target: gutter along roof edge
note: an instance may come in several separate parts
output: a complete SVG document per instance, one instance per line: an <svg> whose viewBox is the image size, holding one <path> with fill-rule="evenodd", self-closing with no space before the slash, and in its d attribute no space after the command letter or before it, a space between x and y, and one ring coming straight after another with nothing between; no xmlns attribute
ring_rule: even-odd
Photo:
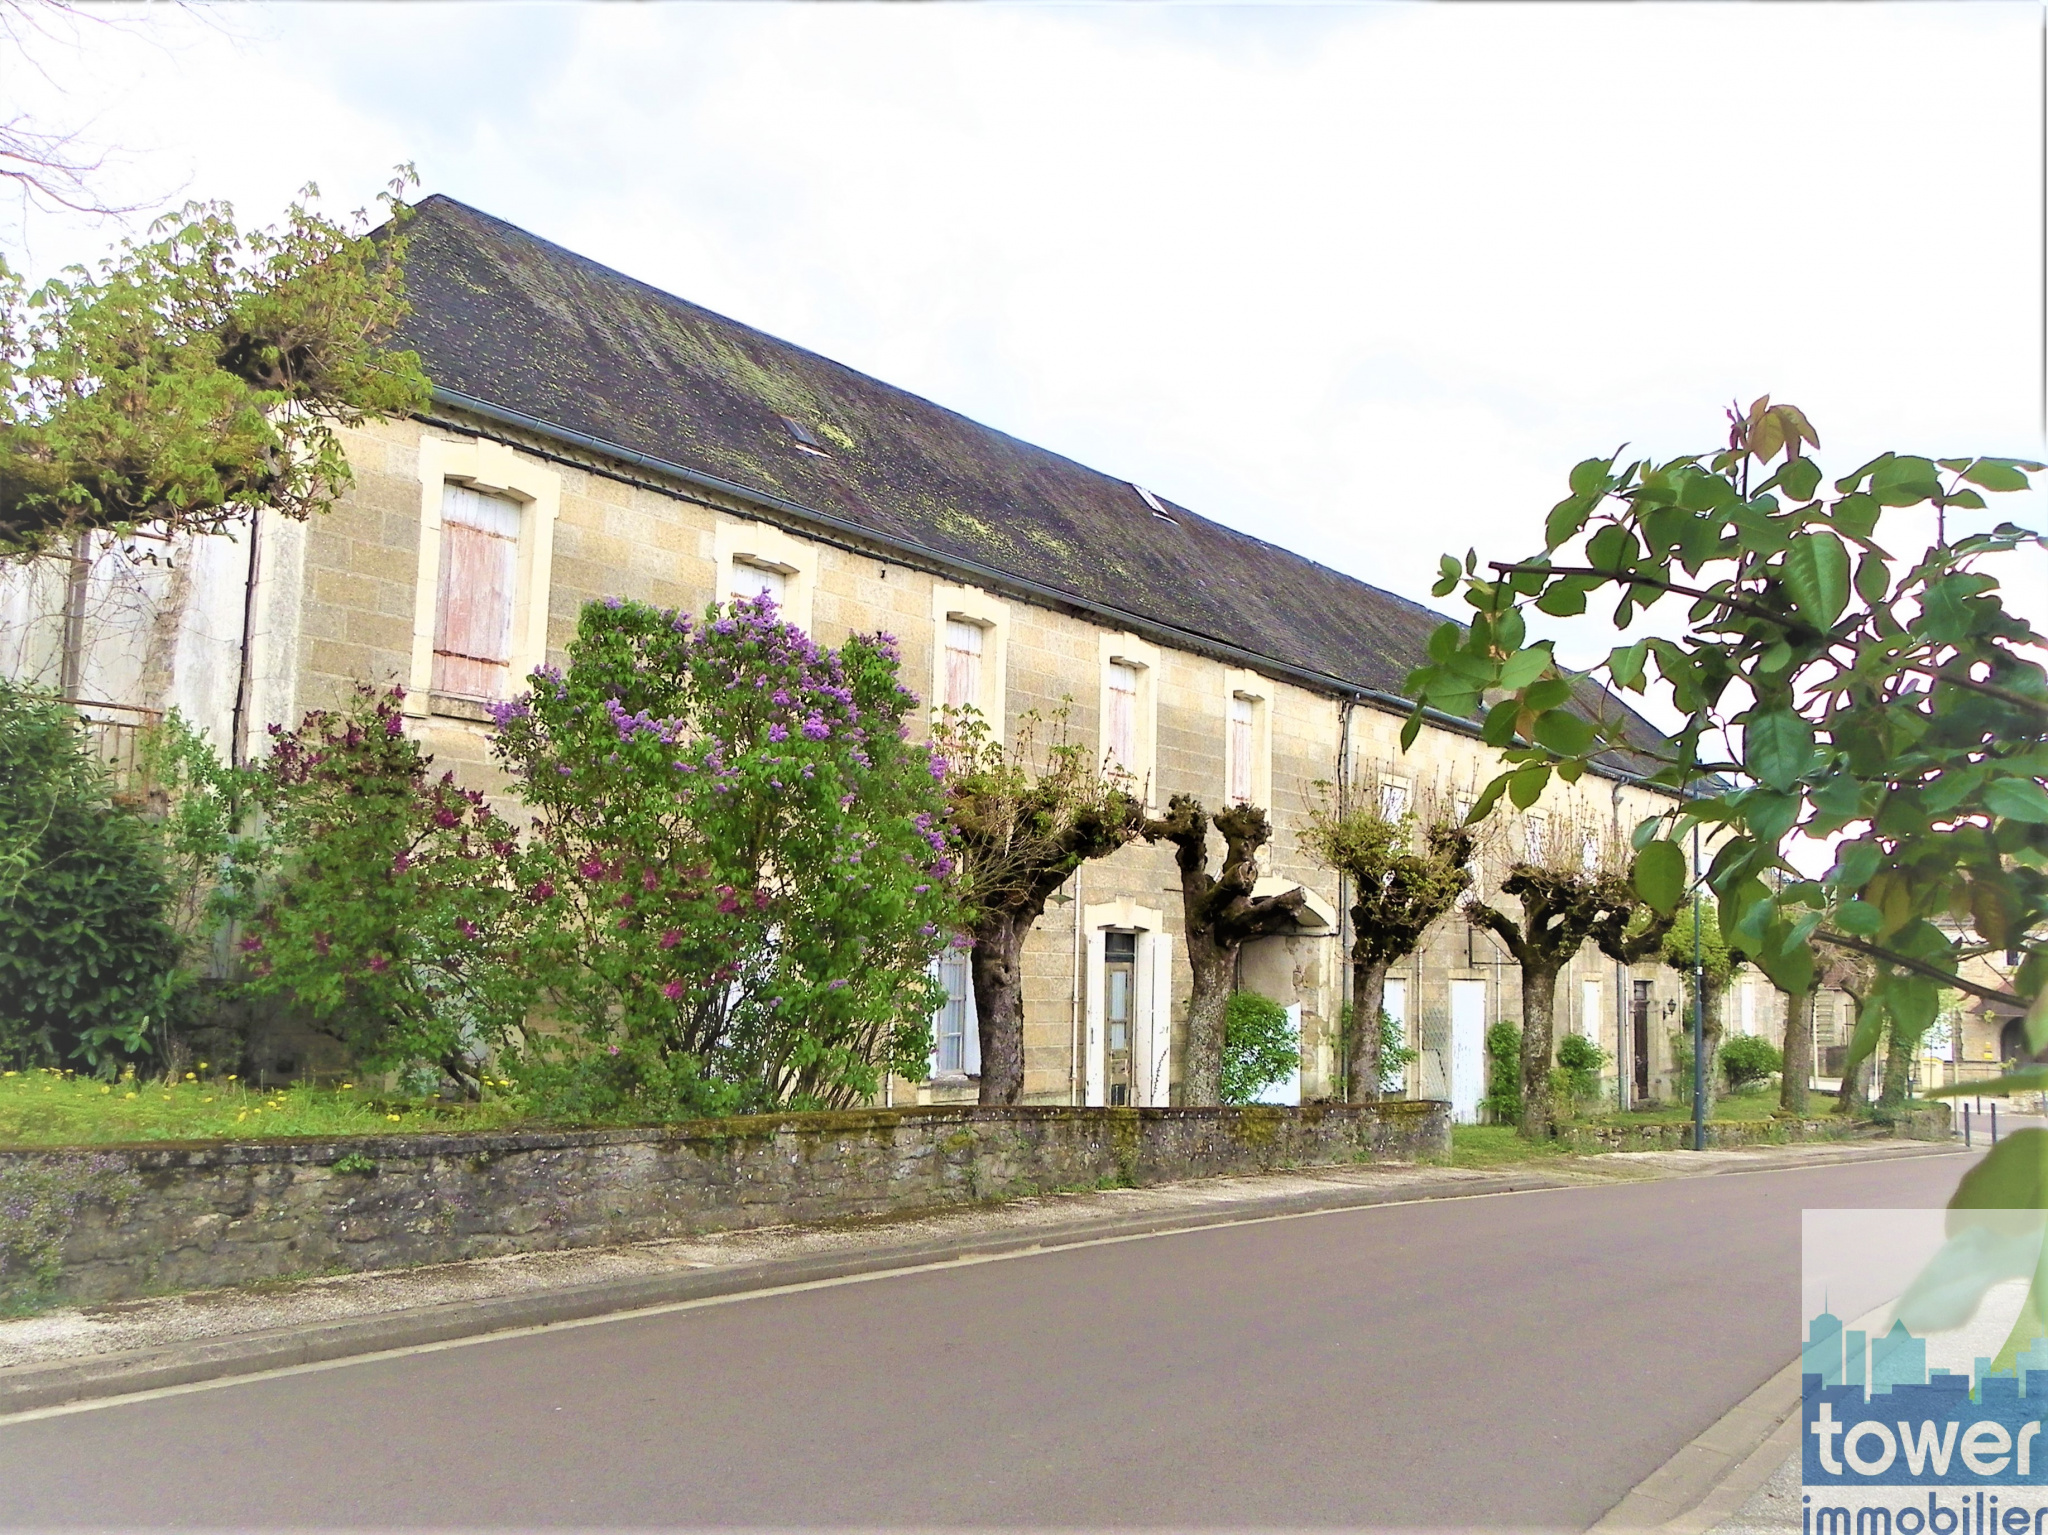
<svg viewBox="0 0 2048 1535"><path fill-rule="evenodd" d="M1179 649L1249 664L1252 668L1332 697L1367 704L1405 716L1415 711L1413 700L1277 659L1219 639L1118 609L962 556L950 554L766 492L630 448L436 384L431 395L437 403L794 518L839 537L831 541L845 547L872 546L905 556L935 573L960 575L980 584L1004 588L1026 599L1114 621L1118 627ZM1480 723L1425 707L1424 719L1472 738L1480 736ZM1644 782L1643 776L1591 762L1589 772L1680 799L1687 797ZM421 415L422 421L454 430L475 431L466 423ZM573 467L592 468L576 460L562 460Z"/></svg>

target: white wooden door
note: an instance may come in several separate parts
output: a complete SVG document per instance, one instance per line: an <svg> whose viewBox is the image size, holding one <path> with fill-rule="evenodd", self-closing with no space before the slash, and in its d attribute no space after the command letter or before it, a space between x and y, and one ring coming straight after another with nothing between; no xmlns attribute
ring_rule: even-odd
<svg viewBox="0 0 2048 1535"><path fill-rule="evenodd" d="M1486 1029L1487 983L1482 980L1452 980L1451 985L1451 1105L1453 1122L1470 1124L1477 1122L1479 1104L1484 1092L1484 1037Z"/></svg>

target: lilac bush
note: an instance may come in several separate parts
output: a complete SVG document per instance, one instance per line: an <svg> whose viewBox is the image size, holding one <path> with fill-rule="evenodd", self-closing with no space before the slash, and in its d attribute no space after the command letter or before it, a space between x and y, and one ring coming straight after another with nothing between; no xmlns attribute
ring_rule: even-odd
<svg viewBox="0 0 2048 1535"><path fill-rule="evenodd" d="M922 1075L937 995L927 967L960 921L945 816L942 758L908 739L907 718L918 700L899 685L897 655L888 636L857 636L831 651L781 619L766 596L712 607L703 618L617 599L585 608L565 671L537 671L527 694L498 707L494 750L536 820L517 861L517 886L534 919L522 962L547 991L556 1026L531 1030L515 1067L535 1089L571 1113L676 1113L843 1106L871 1096L884 1069Z"/></svg>

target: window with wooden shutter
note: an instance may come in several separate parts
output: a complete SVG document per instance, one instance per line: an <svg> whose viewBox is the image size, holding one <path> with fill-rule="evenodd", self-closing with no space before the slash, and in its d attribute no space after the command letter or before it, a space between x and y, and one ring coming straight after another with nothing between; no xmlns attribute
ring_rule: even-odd
<svg viewBox="0 0 2048 1535"><path fill-rule="evenodd" d="M730 599L755 599L762 595L770 596L779 611L785 605L787 592L786 576L781 572L757 565L735 561L728 595Z"/></svg>
<svg viewBox="0 0 2048 1535"><path fill-rule="evenodd" d="M483 494L465 485L450 483L444 486L432 682L433 691L468 699L491 700L508 697L511 690L511 659L522 507L516 500Z"/></svg>
<svg viewBox="0 0 2048 1535"><path fill-rule="evenodd" d="M1134 771L1137 765L1136 745L1138 688L1137 668L1125 662L1111 661L1108 668L1107 715L1104 727L1105 755L1116 769L1127 772Z"/></svg>
<svg viewBox="0 0 2048 1535"><path fill-rule="evenodd" d="M1253 796L1253 762L1255 746L1254 725L1254 700L1239 693L1230 699L1228 750L1228 800L1234 804L1249 804Z"/></svg>
<svg viewBox="0 0 2048 1535"><path fill-rule="evenodd" d="M981 708L981 667L984 645L984 630L979 624L949 619L945 626L945 706L954 709Z"/></svg>

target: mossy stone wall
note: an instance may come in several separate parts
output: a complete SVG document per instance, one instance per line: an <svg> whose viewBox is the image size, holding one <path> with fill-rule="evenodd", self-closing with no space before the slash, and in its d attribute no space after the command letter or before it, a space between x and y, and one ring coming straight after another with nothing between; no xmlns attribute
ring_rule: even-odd
<svg viewBox="0 0 2048 1535"><path fill-rule="evenodd" d="M387 1136L333 1141L233 1142L94 1148L125 1197L87 1202L71 1221L49 1299L88 1304L312 1273L369 1270L780 1224L919 1210L1056 1189L1130 1184L1443 1154L1450 1144L1446 1104L1399 1101L1373 1105L1172 1109L985 1108L970 1106L754 1117L642 1129ZM77 1151L0 1151L0 1171L76 1160Z"/></svg>

